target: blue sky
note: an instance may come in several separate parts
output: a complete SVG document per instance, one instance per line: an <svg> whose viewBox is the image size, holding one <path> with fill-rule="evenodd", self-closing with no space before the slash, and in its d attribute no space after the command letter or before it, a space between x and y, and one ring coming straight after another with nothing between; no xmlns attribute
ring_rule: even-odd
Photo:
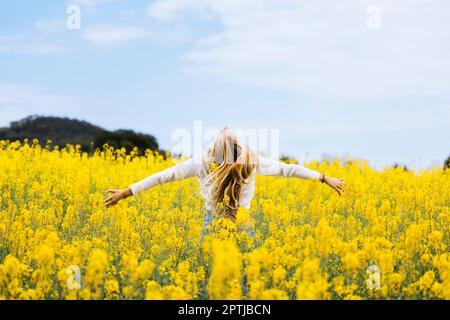
<svg viewBox="0 0 450 320"><path fill-rule="evenodd" d="M163 148L172 149L171 133L178 128L192 129L194 120L201 120L205 127L221 128L226 125L233 128L279 129L281 152L301 159L320 159L323 155L350 155L355 158L366 159L377 166L399 162L418 168L439 164L449 155L450 115L450 2L442 0L426 1L411 0L349 1L253 0L246 1L228 0L116 0L30 1L0 1L0 127L30 114L67 116L86 120L110 129L130 128L155 135ZM67 6L77 4L81 10L81 29L72 31L67 28Z"/></svg>

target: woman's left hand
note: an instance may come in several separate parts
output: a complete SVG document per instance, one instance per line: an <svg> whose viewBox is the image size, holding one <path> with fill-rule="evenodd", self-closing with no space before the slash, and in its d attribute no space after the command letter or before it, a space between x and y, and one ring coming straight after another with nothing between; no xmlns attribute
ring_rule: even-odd
<svg viewBox="0 0 450 320"><path fill-rule="evenodd" d="M111 194L110 196L105 199L104 203L106 207L111 207L115 205L121 200L126 198L132 195L132 192L130 188L126 188L128 189L111 189L106 191L106 192Z"/></svg>

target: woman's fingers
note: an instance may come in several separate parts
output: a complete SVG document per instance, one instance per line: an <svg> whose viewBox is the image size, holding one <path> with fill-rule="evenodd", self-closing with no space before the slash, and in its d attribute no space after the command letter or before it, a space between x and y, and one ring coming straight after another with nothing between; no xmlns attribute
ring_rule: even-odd
<svg viewBox="0 0 450 320"><path fill-rule="evenodd" d="M118 203L114 200L112 198L111 200L105 203L106 208L107 207L110 207Z"/></svg>
<svg viewBox="0 0 450 320"><path fill-rule="evenodd" d="M112 194L111 195L107 197L104 201L105 206L108 208L117 204L118 200L115 194L121 190L115 189L109 189L105 191L107 192L106 193Z"/></svg>
<svg viewBox="0 0 450 320"><path fill-rule="evenodd" d="M341 196L342 193L345 192L346 188L346 186L343 182L344 179L342 178L334 178L331 183L331 186L335 189L339 196Z"/></svg>
<svg viewBox="0 0 450 320"><path fill-rule="evenodd" d="M116 204L117 204L118 199L113 195L112 195L108 197L104 200L104 203L106 207L110 207Z"/></svg>

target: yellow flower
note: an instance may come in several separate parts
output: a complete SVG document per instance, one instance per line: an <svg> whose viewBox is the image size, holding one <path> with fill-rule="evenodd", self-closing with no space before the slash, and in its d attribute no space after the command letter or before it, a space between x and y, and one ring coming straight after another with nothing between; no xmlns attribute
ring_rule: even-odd
<svg viewBox="0 0 450 320"><path fill-rule="evenodd" d="M390 275L390 287L392 291L394 294L398 294L401 288L401 287L404 277L402 274L398 273L394 273Z"/></svg>
<svg viewBox="0 0 450 320"><path fill-rule="evenodd" d="M251 223L251 219L250 215L249 210L243 207L240 207L237 212L236 218L236 222L235 220L237 226L241 226L246 227Z"/></svg>
<svg viewBox="0 0 450 320"><path fill-rule="evenodd" d="M450 299L450 260L448 239L450 220L448 201L450 197L450 171L437 168L416 172L391 168L373 169L367 161L312 161L305 165L314 170L346 178L350 192L341 197L317 182L256 175L255 197L251 200L251 209L239 208L235 221L223 217L214 219L203 242L199 241L203 223L204 202L199 185L194 178L159 186L120 202L114 208L104 209L104 190L126 186L147 176L173 166L178 162L169 155L147 150L141 156L136 149L127 154L125 149L116 150L108 144L91 154L83 153L79 146L42 147L33 138L23 142L0 141L0 299L315 299L400 299ZM229 199L216 206L221 213ZM257 232L254 238L247 232L251 228ZM217 170L218 164L211 164L210 170Z"/></svg>
<svg viewBox="0 0 450 320"><path fill-rule="evenodd" d="M345 296L344 300L362 300L362 297L357 295L349 295Z"/></svg>
<svg viewBox="0 0 450 320"><path fill-rule="evenodd" d="M262 300L288 300L288 296L285 291L274 289L270 289L268 290L264 290L261 294L261 296L260 296Z"/></svg>
<svg viewBox="0 0 450 320"><path fill-rule="evenodd" d="M286 278L286 272L284 268L280 266L273 271L273 279L274 285L279 286L281 286L285 280Z"/></svg>
<svg viewBox="0 0 450 320"><path fill-rule="evenodd" d="M105 291L107 299L118 299L119 297L119 286L118 282L114 279L110 279L105 282Z"/></svg>
<svg viewBox="0 0 450 320"><path fill-rule="evenodd" d="M427 253L426 253L422 255L421 254L420 261L423 264L428 264L431 260L431 256Z"/></svg>
<svg viewBox="0 0 450 320"><path fill-rule="evenodd" d="M163 295L161 291L160 285L156 282L155 281L151 281L147 283L147 285L145 299L148 300L162 300L164 299Z"/></svg>
<svg viewBox="0 0 450 320"><path fill-rule="evenodd" d="M356 254L352 253L353 252L349 252L345 254L345 256L341 259L344 265L346 270L351 271L357 270L357 269L361 267L360 261L359 260Z"/></svg>
<svg viewBox="0 0 450 320"><path fill-rule="evenodd" d="M242 275L241 264L241 256L235 244L229 240L221 240L213 239L213 262L211 275L208 284L208 290L209 294L212 299L220 299L233 300L240 299L241 295L241 279Z"/></svg>
<svg viewBox="0 0 450 320"><path fill-rule="evenodd" d="M434 282L435 276L434 272L432 271L427 271L419 280L419 288L422 292L424 294L428 293L428 292L431 288Z"/></svg>
<svg viewBox="0 0 450 320"><path fill-rule="evenodd" d="M213 163L210 163L209 167L209 171L212 172L218 169L219 165L215 162L211 162Z"/></svg>
<svg viewBox="0 0 450 320"><path fill-rule="evenodd" d="M183 289L172 285L167 285L169 286L164 286L162 289L162 294L165 300L185 300L189 299L189 297Z"/></svg>
<svg viewBox="0 0 450 320"><path fill-rule="evenodd" d="M90 257L88 262L87 269L84 279L84 285L91 288L92 292L91 292L96 298L100 298L100 287L104 280L106 268L107 268L108 264L107 254L103 250L95 249L92 253Z"/></svg>
<svg viewBox="0 0 450 320"><path fill-rule="evenodd" d="M299 300L320 300L329 299L330 295L328 291L329 285L326 277L320 272L319 261L315 259L310 260L308 259L303 262L302 266L297 269L294 277L299 281L296 292L296 298Z"/></svg>

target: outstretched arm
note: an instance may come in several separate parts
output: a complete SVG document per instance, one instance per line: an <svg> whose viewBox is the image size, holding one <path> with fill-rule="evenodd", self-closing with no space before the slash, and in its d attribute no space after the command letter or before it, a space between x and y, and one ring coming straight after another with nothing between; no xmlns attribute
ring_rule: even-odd
<svg viewBox="0 0 450 320"><path fill-rule="evenodd" d="M105 199L105 206L110 207L115 205L121 200L149 189L155 186L164 184L171 181L175 181L189 178L197 175L201 164L197 164L193 158L182 162L181 162L174 166L151 175L148 177L132 185L125 189L117 189L107 190L111 195Z"/></svg>
<svg viewBox="0 0 450 320"><path fill-rule="evenodd" d="M268 159L269 158L260 157L259 160L260 161L259 168L259 174L264 175L271 176L275 176L294 177L302 179L313 180L318 180L336 190L339 195L341 195L341 192L345 190L345 186L342 178L336 178L328 177L322 173L316 171L305 167L301 165L293 164L287 164L279 161Z"/></svg>

